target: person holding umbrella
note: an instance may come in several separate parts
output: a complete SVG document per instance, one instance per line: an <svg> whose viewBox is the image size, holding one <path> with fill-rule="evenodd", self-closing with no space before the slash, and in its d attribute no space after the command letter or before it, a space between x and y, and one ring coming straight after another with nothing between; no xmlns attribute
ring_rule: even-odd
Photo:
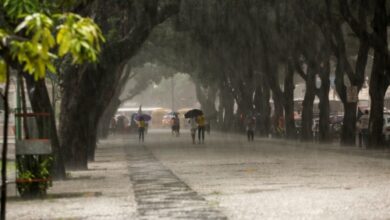
<svg viewBox="0 0 390 220"><path fill-rule="evenodd" d="M144 142L144 138L145 130L147 127L147 121L150 121L151 119L152 118L148 115L144 114L137 114L134 118L134 119L137 123L138 127L139 138L139 142Z"/></svg>
<svg viewBox="0 0 390 220"><path fill-rule="evenodd" d="M190 124L191 122L191 135L193 138L193 143L195 143L195 138L196 128L198 131L198 135L199 143L204 142L204 136L205 124L205 120L204 115L202 111L198 109L193 109L185 113L185 118L189 118L191 119ZM197 123L197 127L196 125Z"/></svg>
<svg viewBox="0 0 390 220"><path fill-rule="evenodd" d="M144 141L144 135L146 124L145 119L143 117L139 117L138 124L139 141L140 144L142 140L143 143Z"/></svg>

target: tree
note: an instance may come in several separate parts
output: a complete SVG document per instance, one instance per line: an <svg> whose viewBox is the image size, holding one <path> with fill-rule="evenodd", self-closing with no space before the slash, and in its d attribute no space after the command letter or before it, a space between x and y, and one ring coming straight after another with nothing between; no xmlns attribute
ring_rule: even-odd
<svg viewBox="0 0 390 220"><path fill-rule="evenodd" d="M8 93L10 73L10 68L17 70L21 75L23 73L30 74L35 81L43 80L47 71L56 72L53 62L58 57L62 57L68 54L72 57L74 65L88 61L96 62L98 54L100 50L100 45L104 40L99 28L91 19L82 17L76 14L69 13L65 14L60 9L62 5L65 9L65 3L61 1L43 1L27 0L22 2L18 1L2 0L0 6L0 20L2 21L0 25L0 78L6 82L6 90L2 96L5 102L6 111L5 115L3 156L2 161L3 165L2 172L1 219L5 219L6 185L6 165L8 114ZM59 143L53 143L54 160L61 163L61 150L57 148ZM50 103L45 102L46 110ZM42 81L38 85L42 88ZM52 137L54 142L58 141ZM58 167L62 165L57 163Z"/></svg>
<svg viewBox="0 0 390 220"><path fill-rule="evenodd" d="M92 2L85 9L85 14L96 14L96 21L101 26L104 33L109 36L108 42L102 50L100 63L96 65L83 65L76 68L69 68L66 64L64 67L62 82L63 88L63 99L61 103L61 125L60 133L62 145L65 150L66 164L70 167L81 169L86 169L88 160L93 160L96 146L98 123L108 105L115 94L115 89L122 77L122 70L129 59L136 55L154 27L165 21L169 17L177 13L179 9L180 0L164 1L153 0L149 1L138 0L134 1L117 1L113 2L98 0Z"/></svg>

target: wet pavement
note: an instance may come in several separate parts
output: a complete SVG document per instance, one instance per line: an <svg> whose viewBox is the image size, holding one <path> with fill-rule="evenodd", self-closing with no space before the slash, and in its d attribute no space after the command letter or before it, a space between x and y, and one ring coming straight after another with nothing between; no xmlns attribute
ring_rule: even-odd
<svg viewBox="0 0 390 220"><path fill-rule="evenodd" d="M167 167L196 192L220 210L230 219L390 219L390 160L382 158L372 157L371 152L367 152L368 156L364 156L364 151L353 148L340 148L332 145L294 144L289 145L285 142L257 139L252 143L247 142L244 135L224 135L214 134L206 137L206 144L191 145L189 134L185 134L178 138L157 134L146 144L149 150Z"/></svg>
<svg viewBox="0 0 390 220"><path fill-rule="evenodd" d="M119 138L100 142L96 154L96 161L89 164L88 170L82 171L70 171L68 179L64 181L54 181L53 186L48 192L48 197L44 199L37 199L23 200L11 194L7 207L7 219L23 220L38 219L54 219L52 220L67 219L75 220L84 219L90 220L109 219L136 219L136 205L129 175L126 151L128 147L128 140ZM15 193L15 185L11 184L8 188Z"/></svg>
<svg viewBox="0 0 390 220"><path fill-rule="evenodd" d="M153 155L144 145L140 146L131 146L128 151L129 159L130 175L134 190L137 204L138 218L143 219L226 219L225 216L189 187L174 174L157 160Z"/></svg>
<svg viewBox="0 0 390 220"><path fill-rule="evenodd" d="M171 136L168 131L150 131L144 144L139 144L135 136L118 136L99 143L96 162L91 163L88 171L73 171L69 180L55 182L49 193L51 197L41 200L11 200L8 205L8 219L225 219L390 219L390 162L386 152L369 152L353 148L341 148L330 145L322 145L291 143L261 139L248 143L243 135L213 133L206 137L206 143L193 145L187 132L178 137Z"/></svg>

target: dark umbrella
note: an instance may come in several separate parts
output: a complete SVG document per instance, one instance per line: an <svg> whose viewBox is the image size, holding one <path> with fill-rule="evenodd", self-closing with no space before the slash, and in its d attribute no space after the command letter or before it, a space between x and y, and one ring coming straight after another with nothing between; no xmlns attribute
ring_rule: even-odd
<svg viewBox="0 0 390 220"><path fill-rule="evenodd" d="M134 118L134 120L139 121L142 119L145 121L147 121L151 120L151 116L150 115L142 114L137 114Z"/></svg>
<svg viewBox="0 0 390 220"><path fill-rule="evenodd" d="M198 116L203 115L203 111L198 109L193 109L185 113L185 118L193 118Z"/></svg>

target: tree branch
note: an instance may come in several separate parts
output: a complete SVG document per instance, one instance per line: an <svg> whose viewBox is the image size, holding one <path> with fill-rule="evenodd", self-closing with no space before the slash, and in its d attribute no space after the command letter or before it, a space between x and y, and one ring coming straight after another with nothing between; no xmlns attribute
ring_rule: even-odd
<svg viewBox="0 0 390 220"><path fill-rule="evenodd" d="M365 28L364 30L364 25L362 28L362 24L359 21L354 18L350 10L349 5L347 0L339 0L340 12L346 21L358 37L363 39L367 39L369 38L369 34ZM362 10L360 6L360 13L359 17L362 17L364 14L361 13Z"/></svg>
<svg viewBox="0 0 390 220"><path fill-rule="evenodd" d="M305 72L303 70L301 66L297 60L295 58L294 60L294 67L298 74L299 75L306 81L307 81L307 76Z"/></svg>

